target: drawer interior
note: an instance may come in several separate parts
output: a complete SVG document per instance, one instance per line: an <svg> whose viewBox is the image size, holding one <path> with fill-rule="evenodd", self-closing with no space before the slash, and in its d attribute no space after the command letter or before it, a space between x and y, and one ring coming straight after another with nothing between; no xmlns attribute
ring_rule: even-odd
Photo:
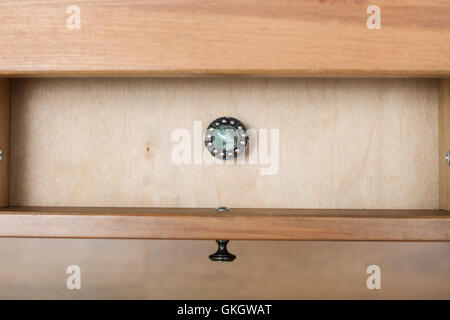
<svg viewBox="0 0 450 320"><path fill-rule="evenodd" d="M335 79L285 78L84 78L11 79L11 129L10 206L86 206L163 207L300 208L365 209L439 209L439 149L438 126L439 81L434 79L407 79L385 78L380 79L344 78ZM247 127L254 130L246 157L235 163L210 163L211 156L203 154L203 131L210 122L221 116L233 116L244 122ZM182 144L189 147L190 163L174 163L174 150ZM187 133L186 139L176 140L177 132Z"/></svg>

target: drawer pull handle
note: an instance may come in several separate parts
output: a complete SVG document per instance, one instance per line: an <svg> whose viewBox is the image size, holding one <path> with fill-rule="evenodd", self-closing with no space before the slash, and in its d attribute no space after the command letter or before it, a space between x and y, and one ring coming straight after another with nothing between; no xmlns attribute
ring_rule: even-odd
<svg viewBox="0 0 450 320"><path fill-rule="evenodd" d="M224 262L230 262L234 260L235 260L236 256L235 255L228 252L227 247L229 240L216 240L216 241L218 245L218 250L214 253L210 255L209 254L209 259L213 261Z"/></svg>
<svg viewBox="0 0 450 320"><path fill-rule="evenodd" d="M244 153L247 147L249 138L244 125L240 120L232 117L220 117L210 123L205 133L204 138L205 146L211 155L222 160L231 160Z"/></svg>

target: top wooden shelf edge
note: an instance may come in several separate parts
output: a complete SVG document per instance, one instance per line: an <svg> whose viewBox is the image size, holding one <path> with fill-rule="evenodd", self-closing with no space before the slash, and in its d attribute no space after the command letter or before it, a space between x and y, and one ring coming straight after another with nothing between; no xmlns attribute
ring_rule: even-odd
<svg viewBox="0 0 450 320"><path fill-rule="evenodd" d="M450 3L446 0L344 1L310 0L302 1L268 0L264 1L248 0L155 0L151 1L97 0L61 1L44 0L40 1L1 1L0 6L0 76L8 77L23 76L139 76L245 75L266 76L420 76L445 77L450 75ZM380 10L380 29L369 29L366 22L373 12L367 9L376 4Z"/></svg>

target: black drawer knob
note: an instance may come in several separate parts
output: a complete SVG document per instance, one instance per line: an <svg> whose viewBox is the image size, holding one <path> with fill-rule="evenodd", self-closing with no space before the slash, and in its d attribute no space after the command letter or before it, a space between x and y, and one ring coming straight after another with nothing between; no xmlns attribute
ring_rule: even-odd
<svg viewBox="0 0 450 320"><path fill-rule="evenodd" d="M216 240L216 241L218 245L218 250L213 254L209 255L210 260L214 261L223 262L230 262L234 260L235 260L236 256L235 255L228 252L227 247L229 240Z"/></svg>

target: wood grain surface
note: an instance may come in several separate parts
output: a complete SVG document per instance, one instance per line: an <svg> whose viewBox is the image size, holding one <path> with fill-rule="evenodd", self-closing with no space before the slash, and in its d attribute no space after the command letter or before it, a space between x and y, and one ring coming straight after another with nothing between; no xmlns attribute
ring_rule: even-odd
<svg viewBox="0 0 450 320"><path fill-rule="evenodd" d="M438 120L439 80L426 79L232 79L12 79L11 195L9 204L17 206L196 207L214 208L223 205L234 208L434 209L439 209L439 155ZM190 164L175 164L172 160L173 149L181 143L170 138L176 130L185 130L191 137L190 146L194 154L194 143L202 153L202 128L196 137L193 122L201 120L204 130L211 120L224 115L235 116L244 122L248 128L268 130L268 157L271 153L271 130L279 130L279 165L272 175L262 175L262 169L270 167L267 161L256 152L257 140L250 140L250 152L246 155L244 164L209 164L203 159L196 165L193 153ZM257 158L255 165L250 162L251 156Z"/></svg>
<svg viewBox="0 0 450 320"><path fill-rule="evenodd" d="M0 148L2 151L2 160L0 163L0 207L8 206L9 202L9 192L10 186L9 182L10 172L10 166L9 162L10 158L10 83L9 79L4 79L0 78Z"/></svg>
<svg viewBox="0 0 450 320"><path fill-rule="evenodd" d="M311 240L392 241L450 241L450 213L443 210L369 210L349 210L267 209L235 209L225 213L218 213L214 209L156 208L66 208L15 207L0 209L0 237L40 237L75 238L178 239L283 240Z"/></svg>
<svg viewBox="0 0 450 320"><path fill-rule="evenodd" d="M216 250L215 241L121 240L49 239L0 239L0 299L7 299L322 299L450 299L450 243L386 242L303 242L271 241L231 241L228 249L238 257L233 263L215 263L208 260L208 255ZM70 265L78 265L81 269L81 290L66 290L66 268ZM368 275L365 268L374 264L381 267L381 290L368 290L366 286Z"/></svg>
<svg viewBox="0 0 450 320"><path fill-rule="evenodd" d="M305 1L273 0L258 1L254 0L160 0L152 1L98 0L60 1L48 0L36 1L28 0L16 1L9 0L0 2L0 32L2 44L0 48L0 75L187 75L210 74L275 75L382 75L441 76L450 74L450 5L447 0L401 0L355 1L309 0ZM366 24L368 6L377 4L381 10L381 29L369 30ZM74 12L66 13L70 5L77 5L80 10L80 29L68 29L67 24Z"/></svg>
<svg viewBox="0 0 450 320"><path fill-rule="evenodd" d="M450 208L450 167L446 160L446 155L450 150L450 80L446 79L441 80L440 95L439 120L439 192L439 201L441 209L449 210Z"/></svg>

